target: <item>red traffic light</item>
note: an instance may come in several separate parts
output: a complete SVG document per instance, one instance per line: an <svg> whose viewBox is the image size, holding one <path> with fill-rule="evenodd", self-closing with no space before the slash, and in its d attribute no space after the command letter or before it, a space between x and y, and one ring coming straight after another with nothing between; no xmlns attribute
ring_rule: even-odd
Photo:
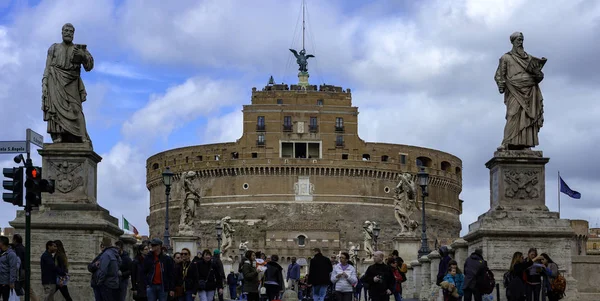
<svg viewBox="0 0 600 301"><path fill-rule="evenodd" d="M42 173L41 168L37 167L31 167L33 168L28 168L27 173L28 171L27 177L33 179L33 180L37 180L41 179L42 175Z"/></svg>
<svg viewBox="0 0 600 301"><path fill-rule="evenodd" d="M32 176L33 178L37 178L38 174L37 169L34 168L32 171Z"/></svg>

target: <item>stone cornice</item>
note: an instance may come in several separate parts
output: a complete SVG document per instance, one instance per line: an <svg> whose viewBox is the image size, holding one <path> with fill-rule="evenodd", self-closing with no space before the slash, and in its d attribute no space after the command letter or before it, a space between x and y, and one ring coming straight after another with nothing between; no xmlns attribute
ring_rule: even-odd
<svg viewBox="0 0 600 301"><path fill-rule="evenodd" d="M403 171L389 171L366 168L356 168L350 167L346 168L336 167L284 166L279 167L253 166L246 166L244 167L230 167L201 169L194 171L199 178L213 178L224 177L247 176L320 176L345 177L365 177L391 181L396 181ZM434 175L430 175L429 180L429 185L446 189L459 193L462 191L461 184L457 181ZM161 179L158 178L147 184L147 188L150 190L157 186L163 185ZM176 173L173 180L180 180L183 173ZM415 182L416 180L416 173L411 173Z"/></svg>

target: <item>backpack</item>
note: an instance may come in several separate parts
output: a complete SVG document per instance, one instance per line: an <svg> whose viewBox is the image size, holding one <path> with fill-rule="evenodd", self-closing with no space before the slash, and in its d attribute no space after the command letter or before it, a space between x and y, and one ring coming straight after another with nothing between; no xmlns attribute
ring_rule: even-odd
<svg viewBox="0 0 600 301"><path fill-rule="evenodd" d="M486 294L491 294L495 288L495 280L493 272L487 267L486 267L484 271L480 285L478 285L478 287L481 293Z"/></svg>
<svg viewBox="0 0 600 301"><path fill-rule="evenodd" d="M505 273L504 272L503 278L503 282L504 288L508 288L508 287L513 279L515 278L513 274L509 271Z"/></svg>
<svg viewBox="0 0 600 301"><path fill-rule="evenodd" d="M561 299L565 296L566 284L566 280L563 275L559 273L557 277L551 282L551 290L553 294L555 294Z"/></svg>

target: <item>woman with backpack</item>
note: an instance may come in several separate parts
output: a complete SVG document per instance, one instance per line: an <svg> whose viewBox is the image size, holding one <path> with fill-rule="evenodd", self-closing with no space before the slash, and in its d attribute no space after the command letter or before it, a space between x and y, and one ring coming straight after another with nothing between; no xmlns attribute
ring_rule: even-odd
<svg viewBox="0 0 600 301"><path fill-rule="evenodd" d="M504 286L506 290L506 296L509 301L526 301L526 285L523 279L523 274L526 268L527 264L523 257L523 253L519 252L514 252L509 269L509 271L504 274L503 281Z"/></svg>
<svg viewBox="0 0 600 301"><path fill-rule="evenodd" d="M544 280L544 285L547 290L548 301L556 301L561 298L564 291L559 291L559 287L558 289L556 284L553 291L552 286L555 282L559 282L561 281L556 281L559 275L558 267L546 253L542 253L540 256L541 262L546 268L544 272L545 275Z"/></svg>

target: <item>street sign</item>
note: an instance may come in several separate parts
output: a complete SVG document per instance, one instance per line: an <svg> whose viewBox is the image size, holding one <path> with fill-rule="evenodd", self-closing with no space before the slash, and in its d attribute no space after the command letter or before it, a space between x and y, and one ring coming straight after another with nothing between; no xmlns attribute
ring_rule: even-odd
<svg viewBox="0 0 600 301"><path fill-rule="evenodd" d="M26 141L0 141L0 154L17 153L25 153L27 152L27 148L28 142Z"/></svg>
<svg viewBox="0 0 600 301"><path fill-rule="evenodd" d="M30 129L27 129L27 133L26 138L27 141L32 143L38 146L43 148L44 139L43 136Z"/></svg>

